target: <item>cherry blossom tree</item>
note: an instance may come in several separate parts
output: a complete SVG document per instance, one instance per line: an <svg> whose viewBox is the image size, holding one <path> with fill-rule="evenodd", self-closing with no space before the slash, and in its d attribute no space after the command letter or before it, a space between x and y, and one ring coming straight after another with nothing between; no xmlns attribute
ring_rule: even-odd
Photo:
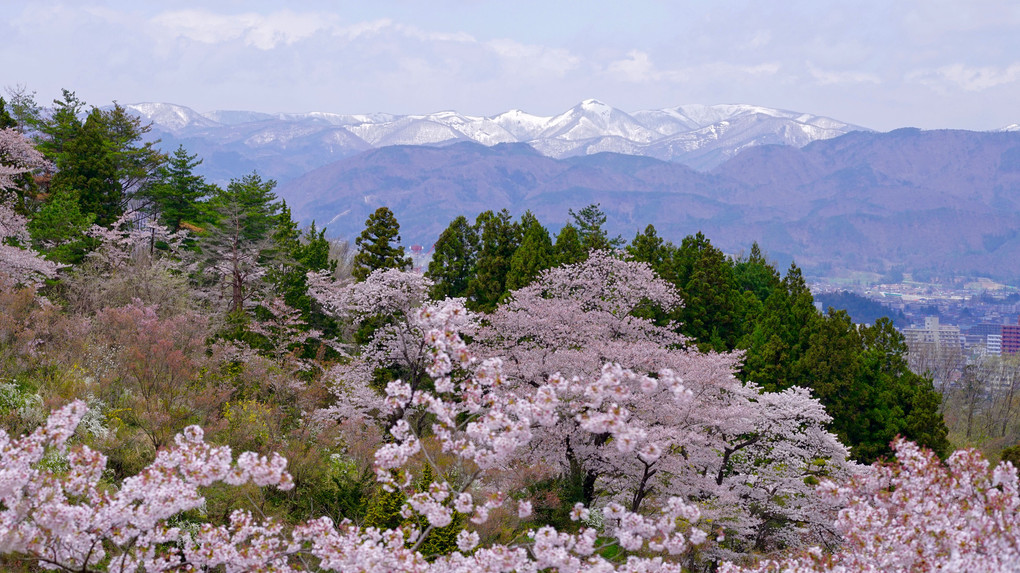
<svg viewBox="0 0 1020 573"><path fill-rule="evenodd" d="M279 528L271 523L254 526L248 513L235 512L230 526L200 526L195 533L171 525L168 520L182 512L200 508L204 500L198 489L216 483L291 486L290 476L284 470L286 461L278 456L262 457L249 453L241 454L234 463L229 447L213 447L204 442L202 429L192 426L176 438L175 447L160 452L153 464L112 491L102 481L106 456L85 446L69 447L69 441L86 411L84 402L75 402L53 413L44 426L24 437L13 439L0 430L0 552L32 556L43 568L82 571L115 570L167 571L227 565L248 571L273 565L284 551L277 545L259 543ZM235 544L248 546L245 551L228 550Z"/></svg>
<svg viewBox="0 0 1020 573"><path fill-rule="evenodd" d="M433 389L420 389L412 396L408 385L397 380L388 385L383 409L421 408L435 416L432 431L443 450L473 468L468 478L454 485L442 478L408 499L405 510L426 516L428 524L423 531L413 525L385 531L319 518L291 528L238 510L226 525L203 524L194 529L171 525L170 517L202 506L199 488L215 483L291 486L281 457L263 458L244 452L232 463L230 449L204 444L200 428L190 426L151 466L113 491L100 485L106 458L85 446L67 446L85 409L79 401L54 413L45 426L26 437L14 440L0 431L0 552L27 555L45 567L79 571L116 570L168 571L223 567L229 571L267 570L284 571L307 570L312 563L326 571L536 571L544 569L579 571L609 571L617 568L598 552L610 543L632 553L618 563L620 571L681 571L681 557L707 537L704 532L689 525L699 520L699 509L678 498L669 498L655 515L638 515L615 503L605 507L605 528L582 527L577 533L564 533L542 526L517 544L478 547L478 532L466 529L457 536L458 551L428 563L416 549L432 528L449 525L454 510L470 516L469 523L482 524L494 509L510 503L506 493L475 487L483 473L499 469L530 441L533 427L558 424L558 418L573 411L556 399L556 383L541 387L524 399L501 392L505 379L498 359L480 360L471 354L456 330L465 313L462 304L449 302L421 309L419 320L437 325L427 333ZM376 473L386 487L406 487L412 477L404 466L412 456L422 453L422 438L402 419L393 426L392 439L376 453ZM624 419L617 418L609 431L622 436L631 430ZM633 375L623 371L606 375L622 385ZM65 464L40 463L46 455L60 455ZM516 511L524 517L531 511L528 502L519 502ZM585 519L590 510L578 505L574 518ZM612 419L612 408L596 409ZM658 553L660 557L637 557L637 553Z"/></svg>
<svg viewBox="0 0 1020 573"><path fill-rule="evenodd" d="M54 278L62 265L44 259L39 253L26 246L30 244L30 236L27 229L27 219L15 211L12 205L13 198L0 189L0 285L34 285L48 278Z"/></svg>
<svg viewBox="0 0 1020 573"><path fill-rule="evenodd" d="M192 308L187 281L189 258L183 247L188 235L187 230L172 232L154 221L139 220L133 214L123 214L109 227L94 225L85 233L99 244L87 255L83 264L78 265L68 281L70 307L77 311L91 313L97 312L104 307L126 305L137 299L147 304L157 305L163 314L184 312Z"/></svg>
<svg viewBox="0 0 1020 573"><path fill-rule="evenodd" d="M349 336L367 337L363 344L347 344L346 351L352 356L348 362L333 367L326 375L332 382L332 390L337 396L337 404L330 414L339 418L362 417L378 419L388 428L404 415L402 409L383 415L380 410L381 392L388 382L400 377L413 391L430 381L425 368L431 359L426 342L426 332L437 326L417 312L427 300L432 281L416 273L395 269L377 269L360 282L348 281L336 282L326 273L309 273L309 292L327 313L351 325L360 332L348 332ZM460 313L457 328L462 331L470 327L472 320L467 313Z"/></svg>
<svg viewBox="0 0 1020 573"><path fill-rule="evenodd" d="M593 251L585 262L546 271L534 284L514 292L478 332L478 352L501 356L510 391L527 393L553 379L564 381L585 380L585 385L559 392L559 399L592 406L591 393L610 396L610 406L629 422L634 433L612 438L602 417L581 412L572 421L547 428L531 443L529 462L550 464L561 473L582 471L584 503L598 505L610 500L624 503L634 512L661 496L677 495L702 502L703 510L728 536L711 558L734 558L751 551L768 551L829 539L833 505L821 503L812 489L821 476L845 477L851 468L846 461L847 450L823 426L831 419L806 389L794 388L781 393L765 393L753 383L743 384L734 377L740 355L698 352L668 325L662 326L639 316L649 305L670 309L680 303L676 291L645 264L620 260L607 251ZM648 380L635 386L603 385L606 373L628 371ZM677 386L660 381L681 380L689 401L670 399Z"/></svg>
<svg viewBox="0 0 1020 573"><path fill-rule="evenodd" d="M751 569L727 565L719 569L723 573L752 572L831 572L882 571L891 573L925 571L959 571L1014 572L1020 568L1020 490L1016 469L1008 461L991 469L988 462L975 450L959 450L943 463L931 452L904 440L897 440L893 446L896 462L876 465L845 483L826 480L820 489L842 507L835 524L842 537L841 549L832 555L816 547L795 558L763 562Z"/></svg>
<svg viewBox="0 0 1020 573"><path fill-rule="evenodd" d="M12 189L17 185L18 176L49 166L42 153L38 151L29 139L16 129L12 128L0 129L0 191Z"/></svg>
<svg viewBox="0 0 1020 573"><path fill-rule="evenodd" d="M28 557L46 568L80 571L127 570L174 571L221 567L228 571L295 571L313 568L330 571L486 572L490 571L675 572L686 570L692 550L706 542L706 530L689 525L706 521L699 507L677 495L662 499L656 512L635 513L615 501L603 505L601 525L592 525L593 509L579 504L571 515L586 524L572 534L541 526L509 545L479 546L477 527L497 508L515 504L518 515L528 516L531 504L485 485L486 475L510 463L547 428L577 419L616 448L647 452L654 443L615 402L623 392L653 394L664 385L678 405L697 401L697 393L675 375L648 376L610 365L594 380L554 378L527 391L506 392L513 384L500 359L476 357L457 333L465 312L461 304L449 301L421 308L418 320L436 325L426 335L432 386L414 390L400 380L388 384L381 409L423 409L433 417L430 439L400 419L393 427L390 440L376 452L375 472L386 488L406 487L412 479L407 463L418 456L433 464L426 441L435 439L442 451L463 461L466 472L459 480L436 479L431 486L410 496L403 511L425 515L428 525L382 530L321 518L292 526L237 510L223 526L209 523L186 527L175 515L202 507L201 488L214 483L291 487L283 458L242 453L234 462L229 448L206 445L199 427L190 427L146 469L113 488L102 481L105 457L83 445L72 446L75 428L86 411L81 401L57 410L39 430L15 440L0 430L0 552ZM821 488L827 498L843 507L836 522L845 545L834 553L816 547L786 561L764 561L752 567L721 563L723 573L779 571L1015 571L1020 558L1020 538L1017 526L1020 492L1016 471L1008 463L992 469L975 451L957 452L943 465L935 456L907 442L897 442L897 464L879 465L844 482L825 480ZM449 525L454 510L470 517L453 553L429 561L416 550L431 528ZM614 561L603 552L610 545L623 551ZM580 391L587 392L582 403L569 397Z"/></svg>
<svg viewBox="0 0 1020 573"><path fill-rule="evenodd" d="M17 177L49 165L42 155L22 133L13 128L0 129L0 282L30 285L35 284L46 278L53 278L60 266L46 260L28 247L31 243L27 218L17 212L15 203L17 196L10 191L17 186Z"/></svg>

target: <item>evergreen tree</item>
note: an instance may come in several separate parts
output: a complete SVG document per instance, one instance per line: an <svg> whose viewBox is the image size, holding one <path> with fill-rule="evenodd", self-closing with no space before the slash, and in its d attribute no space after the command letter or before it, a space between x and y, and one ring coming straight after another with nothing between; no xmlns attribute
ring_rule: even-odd
<svg viewBox="0 0 1020 573"><path fill-rule="evenodd" d="M744 334L744 299L736 284L731 263L721 251L715 247L700 233L685 238L673 259L672 269L678 280L684 306L675 314L680 323L680 332L694 339L701 350L727 351L735 349Z"/></svg>
<svg viewBox="0 0 1020 573"><path fill-rule="evenodd" d="M6 107L6 103L3 97L0 95L0 129L13 128L17 128L19 123L12 117Z"/></svg>
<svg viewBox="0 0 1020 573"><path fill-rule="evenodd" d="M239 313L247 301L251 300L257 291L257 286L266 272L265 255L275 253L273 237L279 223L280 204L273 190L276 184L273 180L264 181L255 172L242 178L232 180L226 189L216 189L210 201L210 205L218 217L218 222L212 233L204 241L203 251L207 263L221 281L229 286L229 313Z"/></svg>
<svg viewBox="0 0 1020 573"><path fill-rule="evenodd" d="M621 236L609 238L604 227L607 219L605 214L600 208L600 203L588 205L576 213L572 210L568 211L578 231L580 240L585 251L613 249L621 247L624 242Z"/></svg>
<svg viewBox="0 0 1020 573"><path fill-rule="evenodd" d="M627 253L636 261L648 263L660 277L675 285L676 278L672 268L672 260L676 247L670 242L659 237L654 226L649 224L643 232L637 234L633 240L626 248Z"/></svg>
<svg viewBox="0 0 1020 573"><path fill-rule="evenodd" d="M125 197L117 177L118 171L116 162L107 140L101 110L93 109L75 136L68 141L61 143L61 151L57 159L58 170L52 181L52 187L56 192L76 193L82 213L94 215L96 224L107 227L124 213Z"/></svg>
<svg viewBox="0 0 1020 573"><path fill-rule="evenodd" d="M510 270L511 260L521 241L521 232L520 225L513 222L509 211L504 209L497 213L486 211L478 216L475 226L480 238L475 275L469 282L469 307L473 310L484 312L491 312L503 298L506 292L506 279Z"/></svg>
<svg viewBox="0 0 1020 573"><path fill-rule="evenodd" d="M44 119L40 114L27 118L41 134L39 148L58 168L51 185L55 190L76 192L82 213L95 214L95 224L108 226L124 213L130 201L139 193L143 193L154 180L157 171L166 158L154 147L155 142L141 142L151 128L118 104L108 111L93 107L82 122L81 117L85 104L71 91L63 90L64 100L55 100L52 112Z"/></svg>
<svg viewBox="0 0 1020 573"><path fill-rule="evenodd" d="M891 454L889 444L898 435L929 449L944 459L950 452L950 445L947 438L948 430L940 411L941 397L935 390L931 379L912 372L909 368L907 358L908 351L903 335L898 332L889 318L880 318L873 326L861 328L863 372L865 378L862 383L873 388L878 386L882 391L876 397L873 407L881 411L887 409L889 404L895 404L898 410L889 416L892 420L884 435L870 437L872 447L867 450L861 448L860 460L866 463Z"/></svg>
<svg viewBox="0 0 1020 573"><path fill-rule="evenodd" d="M82 213L76 191L57 190L49 199L33 216L27 225L35 248L46 254L48 260L65 264L76 264L82 261L92 242L85 234L95 220L95 215Z"/></svg>
<svg viewBox="0 0 1020 573"><path fill-rule="evenodd" d="M588 254L581 242L580 236L576 227L568 223L560 231L556 238L554 249L554 253L556 266L567 264L574 264L586 260Z"/></svg>
<svg viewBox="0 0 1020 573"><path fill-rule="evenodd" d="M881 417L870 411L870 402L878 388L870 388L860 383L863 372L861 357L862 342L859 333L847 314L843 311L830 310L825 319L817 322L804 355L792 365L794 379L798 380L798 385L811 388L833 418L829 428L856 454L855 447L863 443L867 434L876 432L871 426L876 423L881 423Z"/></svg>
<svg viewBox="0 0 1020 573"><path fill-rule="evenodd" d="M435 245L435 250L425 275L433 281L433 286L429 295L436 300L447 298L465 297L468 293L468 285L476 263L478 243L477 231L464 216L457 216L439 237Z"/></svg>
<svg viewBox="0 0 1020 573"><path fill-rule="evenodd" d="M793 263L787 274L769 295L750 327L750 333L745 334L742 345L746 349L743 379L754 381L770 391L778 391L797 385L810 388L810 371L794 368L810 345L810 339L822 318L815 308L813 298L804 281L800 269Z"/></svg>
<svg viewBox="0 0 1020 573"><path fill-rule="evenodd" d="M404 248L400 246L399 225L391 210L386 207L379 207L366 221L365 228L355 242L359 249L353 260L352 275L359 281L365 280L372 271L379 269L387 269L391 268L405 270L411 267L411 259L405 256Z"/></svg>
<svg viewBox="0 0 1020 573"><path fill-rule="evenodd" d="M194 173L195 168L204 162L196 155L189 155L182 144L158 171L155 183L145 191L145 196L151 203L151 207L158 217L160 222L171 231L178 231L184 224L193 230L199 230L210 222L208 210L202 201L214 192L213 187L201 176Z"/></svg>
<svg viewBox="0 0 1020 573"><path fill-rule="evenodd" d="M38 129L41 135L38 149L59 167L64 150L64 146L78 136L83 126L81 118L86 104L78 98L74 92L63 89L63 100L53 100L53 107L48 117L43 119L40 110L29 97L22 105L23 111L23 119L32 129Z"/></svg>
<svg viewBox="0 0 1020 573"><path fill-rule="evenodd" d="M543 271L554 266L555 260L552 243L549 233L529 210L521 217L520 225L523 230L523 237L520 245L511 257L510 266L506 281L506 291L513 291L529 284Z"/></svg>
<svg viewBox="0 0 1020 573"><path fill-rule="evenodd" d="M738 286L742 291L752 293L758 301L765 302L774 290L780 286L781 278L774 266L766 259L757 242L753 242L750 253L747 257L738 258L734 266L734 277Z"/></svg>
<svg viewBox="0 0 1020 573"><path fill-rule="evenodd" d="M442 555L446 555L458 550L457 543L457 535L464 529L465 515L455 511L451 523L443 527L433 527L427 534L418 547L420 553L430 560ZM420 477L416 482L415 487L416 492L427 492L434 481L438 481L430 464L424 463ZM416 514L417 527L423 532L427 531L429 523L426 517L420 514Z"/></svg>

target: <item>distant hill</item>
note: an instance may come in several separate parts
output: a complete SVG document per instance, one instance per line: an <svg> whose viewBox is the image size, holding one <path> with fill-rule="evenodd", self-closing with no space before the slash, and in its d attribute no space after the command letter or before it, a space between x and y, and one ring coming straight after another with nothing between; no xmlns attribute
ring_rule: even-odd
<svg viewBox="0 0 1020 573"><path fill-rule="evenodd" d="M610 152L646 156L704 169L715 167L748 147L769 144L798 146L865 128L822 116L750 105L690 105L628 113L596 100L586 100L558 115L539 116L515 109L490 117L467 116L451 110L422 115L310 113L284 113L272 114L244 111L215 111L202 114L184 106L167 103L138 103L124 106L153 125L152 137L161 139L161 147L169 152L181 145L204 158L203 175L222 183L257 169L263 175L284 182L328 163L372 149L396 145L440 146L469 141L489 146L504 143L527 143L544 155L559 158Z"/></svg>
<svg viewBox="0 0 1020 573"><path fill-rule="evenodd" d="M903 327L908 325L906 317L901 310L889 308L876 301L849 291L835 291L831 292L814 293L814 301L821 305L823 312L827 312L829 307L839 310L845 310L850 316L853 322L859 324L873 324L880 318L886 317L893 321L896 326Z"/></svg>
<svg viewBox="0 0 1020 573"><path fill-rule="evenodd" d="M443 147L397 146L374 149L324 166L281 186L280 193L300 218L328 225L332 235L355 236L370 213L381 204L392 208L400 222L405 243L430 245L455 215L473 216L482 210L508 208L517 216L528 208L554 229L568 220L567 210L598 202L607 213L610 230L629 239L646 225L654 223L660 234L677 242L685 235L701 230L728 253L746 250L755 239L780 262L793 258L808 271L826 276L845 271L925 270L937 275L982 275L1017 283L1020 271L1020 132L923 131L907 129L884 133L859 131L798 147L774 145L753 146L707 173L648 157L608 153L555 159L523 144L482 145L467 141Z"/></svg>

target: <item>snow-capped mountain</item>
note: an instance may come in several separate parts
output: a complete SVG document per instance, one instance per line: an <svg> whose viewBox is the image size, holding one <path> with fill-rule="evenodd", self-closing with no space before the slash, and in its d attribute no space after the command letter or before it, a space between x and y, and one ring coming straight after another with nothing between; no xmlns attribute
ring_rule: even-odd
<svg viewBox="0 0 1020 573"><path fill-rule="evenodd" d="M516 109L490 117L468 116L451 110L423 115L308 113L267 113L222 110L202 114L182 106L159 103L132 104L126 107L153 124L156 135L166 144L181 144L204 157L224 154L246 166L261 162L260 171L281 179L296 177L306 170L368 149L394 145L440 145L469 140L489 146L504 143L527 143L546 156L558 158L609 152L648 156L692 166L697 169L711 169L748 147L766 144L781 144L801 147L815 140L831 138L863 128L826 117L749 105L684 105L671 108L628 113L591 98L556 116L538 116ZM292 158L298 151L306 157ZM211 173L215 177L229 174Z"/></svg>

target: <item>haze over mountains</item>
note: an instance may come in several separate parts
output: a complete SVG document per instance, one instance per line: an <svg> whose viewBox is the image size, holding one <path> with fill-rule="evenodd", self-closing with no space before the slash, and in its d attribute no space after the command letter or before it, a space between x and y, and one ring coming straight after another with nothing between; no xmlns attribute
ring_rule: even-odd
<svg viewBox="0 0 1020 573"><path fill-rule="evenodd" d="M728 253L744 251L756 240L784 266L791 258L813 275L830 276L848 272L902 270L924 276L985 276L1020 283L1020 132L1013 126L994 132L896 130L888 133L873 132L829 118L752 106L682 106L663 110L625 113L590 99L555 117L537 117L516 110L485 119L446 112L420 116L311 114L201 113L168 104L127 105L152 123L166 150L180 143L205 159L205 175L220 182L255 170L282 181L278 191L299 219L329 226L330 235L352 237L360 232L368 215L381 205L391 207L401 224L404 243L430 246L454 216L507 207L515 216L529 209L554 231L569 219L568 210L599 202L607 215L609 230L629 240L647 224L654 224L660 235L675 242L700 230Z"/></svg>
<svg viewBox="0 0 1020 573"><path fill-rule="evenodd" d="M545 117L514 109L492 117L467 116L450 111L421 115L307 113L303 114L270 114L240 111L218 111L202 114L182 106L158 102L124 106L153 123L155 135L162 139L165 149L181 144L206 159L208 177L223 181L254 169L267 176L282 180L292 179L316 167L374 148L396 145L444 145L468 140L489 146L501 143L526 143L547 156L559 158L605 152L647 156L704 169L714 167L747 147L766 144L802 146L812 141L830 138L863 128L826 117L749 105L685 105L672 108L627 113L595 100L587 100L558 115Z"/></svg>

